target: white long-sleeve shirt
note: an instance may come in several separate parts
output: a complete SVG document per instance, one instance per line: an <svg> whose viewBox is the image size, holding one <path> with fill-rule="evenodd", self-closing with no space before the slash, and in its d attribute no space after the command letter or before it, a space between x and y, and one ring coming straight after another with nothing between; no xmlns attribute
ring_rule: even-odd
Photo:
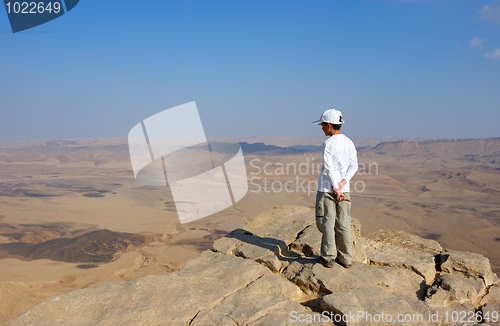
<svg viewBox="0 0 500 326"><path fill-rule="evenodd" d="M354 175L358 169L357 152L353 143L349 138L342 134L337 134L329 137L323 144L323 166L318 181L318 186L317 191L324 192L332 192L332 186L336 189L338 188L338 184L344 178L347 182L341 190L341 192L350 192L350 180Z"/></svg>

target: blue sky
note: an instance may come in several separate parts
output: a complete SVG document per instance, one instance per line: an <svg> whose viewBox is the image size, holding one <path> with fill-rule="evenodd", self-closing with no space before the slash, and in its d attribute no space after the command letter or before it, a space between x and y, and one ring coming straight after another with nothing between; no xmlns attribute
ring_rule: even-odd
<svg viewBox="0 0 500 326"><path fill-rule="evenodd" d="M310 125L327 107L342 110L346 122L342 131L351 136L402 138L408 137L467 138L500 136L500 0L420 0L408 1L386 0L356 1L326 0L240 0L164 1L82 0L73 10L57 19L29 30L12 34L5 9L0 9L0 140L117 137L125 137L136 123L160 111L195 100L207 135L236 136L321 136L321 128Z"/></svg>

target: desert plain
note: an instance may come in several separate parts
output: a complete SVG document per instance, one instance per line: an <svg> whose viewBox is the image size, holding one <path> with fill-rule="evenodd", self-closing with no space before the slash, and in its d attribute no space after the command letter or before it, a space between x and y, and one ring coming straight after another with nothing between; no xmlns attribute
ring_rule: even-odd
<svg viewBox="0 0 500 326"><path fill-rule="evenodd" d="M280 138L231 139L242 143L249 188L245 197L231 207L205 218L184 224L180 223L169 187L149 187L138 184L134 178L126 139L77 139L69 140L0 142L0 324L6 324L18 314L51 296L103 283L128 280L147 275L169 273L176 270L187 260L210 248L214 240L243 225L255 216L276 206L292 204L314 208L315 188L321 162L320 146L324 138ZM381 230L403 230L440 242L444 248L479 253L489 258L494 272L500 273L500 138L467 139L394 140L370 138L353 138L358 150L359 170L351 182L352 198L352 216L361 222L363 236Z"/></svg>

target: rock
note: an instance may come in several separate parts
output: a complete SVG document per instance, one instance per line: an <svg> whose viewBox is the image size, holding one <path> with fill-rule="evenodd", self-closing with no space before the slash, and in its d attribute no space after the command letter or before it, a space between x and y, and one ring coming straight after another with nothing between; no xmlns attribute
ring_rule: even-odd
<svg viewBox="0 0 500 326"><path fill-rule="evenodd" d="M434 256L425 251L421 251L411 246L405 247L384 242L380 242L368 239L366 240L364 249L368 260L371 264L394 267L403 268L413 271L424 278L427 284L432 284L436 275L435 263Z"/></svg>
<svg viewBox="0 0 500 326"><path fill-rule="evenodd" d="M256 320L244 325L249 326L265 326L274 325L278 326L301 325L314 325L312 326L320 325L324 326L326 324L321 321L321 314L309 311L299 304L297 303L289 302L286 304L272 307L267 314L257 320Z"/></svg>
<svg viewBox="0 0 500 326"><path fill-rule="evenodd" d="M373 286L360 289L347 290L328 295L323 298L322 305L322 309L333 312L336 316L336 320L342 320L344 325L370 325L374 324L387 325L429 325L428 318L429 308L422 302L416 299L405 298L392 294L380 286Z"/></svg>
<svg viewBox="0 0 500 326"><path fill-rule="evenodd" d="M294 261L284 270L283 275L290 281L294 283L306 293L310 294L312 293L319 294L330 293L332 292L325 288L323 283L318 279L312 269L315 264L311 262L307 263L303 261Z"/></svg>
<svg viewBox="0 0 500 326"><path fill-rule="evenodd" d="M351 231L353 236L357 238L361 237L361 224L358 219L352 218L351 219Z"/></svg>
<svg viewBox="0 0 500 326"><path fill-rule="evenodd" d="M251 221L246 224L244 229L238 229L231 232L226 236L215 241L212 247L213 251L239 256L248 259L255 260L262 263L273 272L280 272L288 263L286 257L293 257L297 258L298 255L290 251L288 246L298 237L296 236L313 223L315 223L315 219L313 210L303 207L293 206L282 206L261 214Z"/></svg>
<svg viewBox="0 0 500 326"><path fill-rule="evenodd" d="M286 265L285 261L280 261L279 257L282 257L281 253L283 249L288 255L287 245L285 242L271 238L263 238L248 231L242 229L238 229L231 232L227 235L215 241L212 247L213 251L241 257L247 259L251 259L260 262L274 272L279 272Z"/></svg>
<svg viewBox="0 0 500 326"><path fill-rule="evenodd" d="M208 325L229 326L237 326L237 324L229 317L222 313L214 311L210 309L206 309L199 312L190 323L190 326L203 326Z"/></svg>
<svg viewBox="0 0 500 326"><path fill-rule="evenodd" d="M410 233L403 231L397 231L394 230L390 231L379 231L367 237L381 243L394 245L406 248L418 252L424 252L428 253L432 255L438 254L442 252L442 248L440 244L435 240L425 239Z"/></svg>
<svg viewBox="0 0 500 326"><path fill-rule="evenodd" d="M206 251L198 257L187 262L178 272L157 276L150 276L127 282L109 283L92 288L79 290L51 298L25 312L12 321L11 325L106 325L115 324L180 325L185 325L195 318L200 311L211 310L241 290L248 291L247 286L260 279L266 280L266 275L276 277L266 268L254 262L233 256ZM274 283L274 288L264 287L260 289L262 296L266 295L266 291L270 291L270 297L279 292L280 305L295 301L285 298L284 294L296 298L300 290L292 291L293 284L284 281ZM303 306L303 311L308 310Z"/></svg>
<svg viewBox="0 0 500 326"><path fill-rule="evenodd" d="M377 284L391 293L411 297L416 299L423 298L425 286L423 279L411 271L381 266L373 266L361 263L354 262L351 269L348 270L335 263L333 268L329 269L324 268L321 264L305 264L295 261L284 271L284 276L299 286L304 292L323 293L335 293L346 290L367 288Z"/></svg>
<svg viewBox="0 0 500 326"><path fill-rule="evenodd" d="M465 325L460 322L454 323L451 317L453 312L466 315L475 313L472 305L465 305L455 304L451 307L443 309L433 309L429 307L423 302L414 298L405 297L396 295L379 286L366 287L368 288L343 291L328 295L323 298L322 305L322 309L330 311L335 314L337 319L342 319L346 321L342 325L406 325L410 326L417 325Z"/></svg>
<svg viewBox="0 0 500 326"><path fill-rule="evenodd" d="M498 304L500 304L500 286L498 285L492 285L488 290L488 294L483 297L480 303L480 305L483 305L487 303Z"/></svg>
<svg viewBox="0 0 500 326"><path fill-rule="evenodd" d="M316 224L312 224L307 226L290 245L290 247L301 253L305 254L307 256L319 255L320 253L321 234L317 228Z"/></svg>
<svg viewBox="0 0 500 326"><path fill-rule="evenodd" d="M453 302L473 304L475 307L479 307L479 301L486 292L486 288L484 284L481 280L470 279L460 275L454 274L442 274L434 283L432 287L428 289L425 301L428 304L433 307L447 307Z"/></svg>
<svg viewBox="0 0 500 326"><path fill-rule="evenodd" d="M277 311L282 310L286 312L295 311L302 313L312 313L296 302L289 300L300 300L303 294L300 289L281 277L273 274L266 274L235 293L228 296L222 302L211 309L215 313L221 314L228 317L238 325L242 325L255 322L267 315L272 315ZM192 321L196 321L197 317ZM288 321L288 318L284 320Z"/></svg>
<svg viewBox="0 0 500 326"><path fill-rule="evenodd" d="M280 272L283 268L283 267L286 263L281 262L277 255L267 255L256 259L257 262L267 267L273 272Z"/></svg>
<svg viewBox="0 0 500 326"><path fill-rule="evenodd" d="M438 325L449 326L468 326L477 325L476 316L476 312L472 304L468 303L462 303L452 302L449 306L445 307L437 307L430 310L431 320L438 320Z"/></svg>
<svg viewBox="0 0 500 326"><path fill-rule="evenodd" d="M365 249L365 242L363 238L358 238L353 236L352 241L352 248L353 260L356 261L364 263L369 263L368 258Z"/></svg>
<svg viewBox="0 0 500 326"><path fill-rule="evenodd" d="M456 251L454 250L447 250L439 255L439 263L441 271L452 274L460 274L470 278L482 279L487 287L491 285L495 282L496 275L492 273L488 258L476 253Z"/></svg>
<svg viewBox="0 0 500 326"><path fill-rule="evenodd" d="M295 240L298 234L308 226L315 223L314 211L310 208L295 206L280 206L261 214L249 222L245 225L245 230L257 236L264 238L270 238L276 241L289 244ZM287 247L281 249L285 251Z"/></svg>
<svg viewBox="0 0 500 326"><path fill-rule="evenodd" d="M487 303L481 307L482 317L482 321L485 323L481 325L500 325L500 304L491 303Z"/></svg>

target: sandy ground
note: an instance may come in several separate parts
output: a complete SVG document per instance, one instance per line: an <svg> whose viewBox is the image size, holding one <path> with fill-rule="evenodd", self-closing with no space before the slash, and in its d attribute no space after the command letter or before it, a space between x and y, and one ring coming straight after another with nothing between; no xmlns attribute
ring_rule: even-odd
<svg viewBox="0 0 500 326"><path fill-rule="evenodd" d="M42 142L0 144L0 244L17 242L38 243L61 237L75 237L88 231L102 229L146 235L146 244L116 254L113 261L108 263L85 264L80 262L62 262L43 259L29 261L0 253L0 324L5 324L19 313L53 295L112 281L128 280L147 275L168 273L176 270L187 260L210 248L213 240L240 226L258 214L277 206L290 204L314 207L315 185L321 162L321 153L283 155L245 154L249 187L247 195L235 205L204 219L180 225L169 189L164 187L143 187L134 182L127 147L121 139L108 140L78 140L46 144ZM488 256L496 273L500 272L500 180L498 153L500 148L485 149L485 156L466 157L467 147L444 152L433 150L413 155L397 146L383 149L377 148L359 152L360 169L352 182L352 216L361 221L364 236L382 229L406 230L423 237L437 240L446 248L475 252ZM272 140L281 146L298 144L296 139ZM304 140L301 145L311 144Z"/></svg>

